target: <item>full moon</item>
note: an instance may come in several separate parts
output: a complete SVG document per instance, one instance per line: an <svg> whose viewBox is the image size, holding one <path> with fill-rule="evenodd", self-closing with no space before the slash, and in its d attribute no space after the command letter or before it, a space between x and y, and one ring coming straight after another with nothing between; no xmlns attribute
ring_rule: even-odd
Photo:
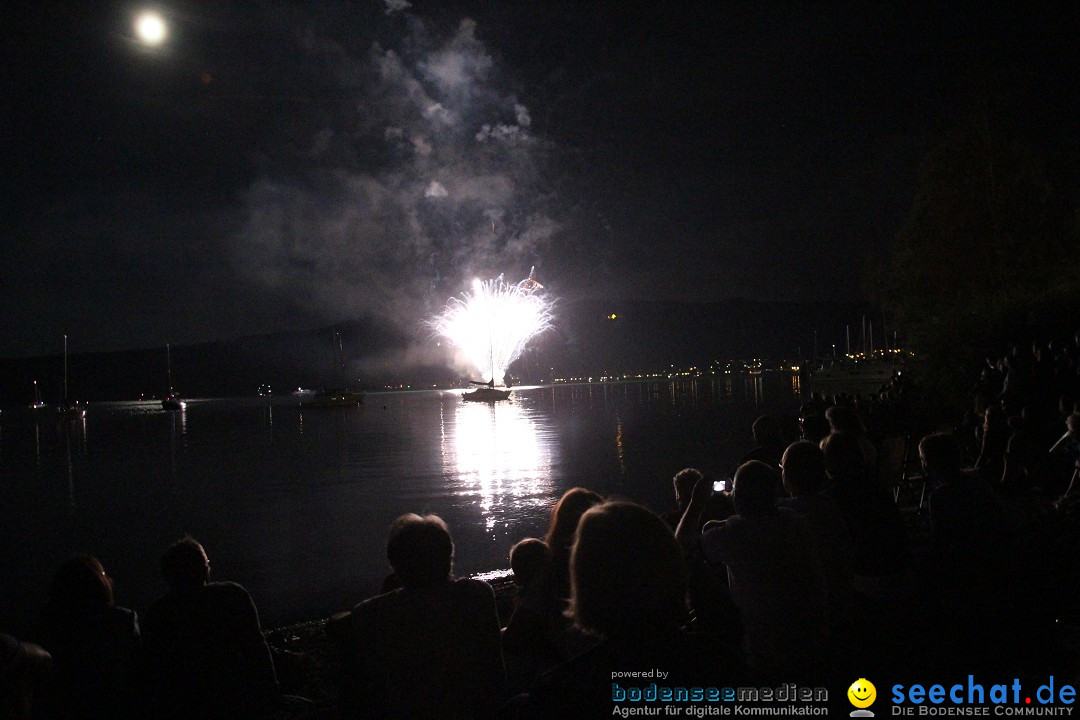
<svg viewBox="0 0 1080 720"><path fill-rule="evenodd" d="M165 23L161 16L156 13L150 12L145 12L137 17L134 24L134 29L137 36L145 44L154 46L159 45L163 42L167 34L167 28Z"/></svg>

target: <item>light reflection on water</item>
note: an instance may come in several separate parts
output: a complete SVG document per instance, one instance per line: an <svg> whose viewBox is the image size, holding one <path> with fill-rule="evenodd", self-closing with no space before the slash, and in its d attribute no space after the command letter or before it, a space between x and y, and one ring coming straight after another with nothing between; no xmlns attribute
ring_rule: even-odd
<svg viewBox="0 0 1080 720"><path fill-rule="evenodd" d="M688 464L725 475L751 444L750 423L766 407L793 407L798 383L787 378L731 377L693 381L588 384L515 389L510 403L463 403L457 391L373 393L361 408L298 408L292 397L189 401L184 411L164 411L157 401L93 404L81 422L60 426L53 416L6 409L0 420L0 616L14 629L33 621L55 567L72 553L96 553L117 582L118 601L141 610L162 590L156 562L166 545L189 532L206 545L218 578L235 580L248 587L269 625L344 609L375 591L388 568L384 553L386 528L404 512L437 513L447 520L455 539L457 572L469 574L506 566L510 545L527 536L542 536L552 504L563 491L578 485L642 501L660 511L670 508L672 474Z"/></svg>
<svg viewBox="0 0 1080 720"><path fill-rule="evenodd" d="M539 430L523 400L513 402L489 403L457 402L450 413L443 407L441 433L444 476L453 478L449 490L459 495L479 494L479 507L486 530L493 530L498 522L506 523L516 521L531 510L549 506L552 491L553 450L549 435Z"/></svg>

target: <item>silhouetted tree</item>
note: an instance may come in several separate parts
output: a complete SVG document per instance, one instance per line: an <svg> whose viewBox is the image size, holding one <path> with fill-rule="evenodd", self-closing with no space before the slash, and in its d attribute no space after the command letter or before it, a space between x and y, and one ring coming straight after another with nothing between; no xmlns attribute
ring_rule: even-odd
<svg viewBox="0 0 1080 720"><path fill-rule="evenodd" d="M987 346L1033 333L1053 332L1055 322L1074 322L1072 310L1080 296L1080 247L1076 215L1048 180L1038 159L1028 147L992 129L985 104L971 121L949 134L925 159L914 206L893 243L883 295L886 302L931 373L922 373L934 394L965 393Z"/></svg>

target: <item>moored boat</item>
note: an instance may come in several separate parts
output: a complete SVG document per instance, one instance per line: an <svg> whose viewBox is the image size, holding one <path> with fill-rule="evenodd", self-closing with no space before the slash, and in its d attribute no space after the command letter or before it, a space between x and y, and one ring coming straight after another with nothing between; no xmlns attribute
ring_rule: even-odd
<svg viewBox="0 0 1080 720"><path fill-rule="evenodd" d="M67 335L63 335L63 359L64 381L64 394L62 403L57 407L58 418L61 420L67 420L80 419L86 416L86 406L70 400L68 396L68 364Z"/></svg>
<svg viewBox="0 0 1080 720"><path fill-rule="evenodd" d="M301 407L346 407L362 405L366 394L365 391L349 387L348 382L345 378L346 372L346 366L341 336L335 329L333 340L331 373L337 376L337 382L342 382L345 386L321 390L309 396L310 391L299 388L293 394L298 396Z"/></svg>
<svg viewBox="0 0 1080 720"><path fill-rule="evenodd" d="M300 404L304 407L349 407L363 404L365 394L363 390L343 389L330 389L321 391L309 396L301 395Z"/></svg>
<svg viewBox="0 0 1080 720"><path fill-rule="evenodd" d="M47 407L45 402L41 400L40 392L37 381L33 380L34 394L34 402L29 406L31 410L40 410Z"/></svg>
<svg viewBox="0 0 1080 720"><path fill-rule="evenodd" d="M186 407L186 403L174 389L172 384L171 375L171 349L169 344L166 345L167 355L167 369L168 391L161 401L162 408L165 410L184 410Z"/></svg>
<svg viewBox="0 0 1080 720"><path fill-rule="evenodd" d="M873 385L878 386L888 383L903 371L905 357L903 351L879 351L869 355L864 354L846 355L842 358L827 362L810 372L810 379L812 383L824 385Z"/></svg>
<svg viewBox="0 0 1080 720"><path fill-rule="evenodd" d="M164 397L161 401L162 408L165 410L184 410L186 407L186 401L179 398L180 397L171 393Z"/></svg>
<svg viewBox="0 0 1080 720"><path fill-rule="evenodd" d="M496 402L508 399L511 393L511 389L506 389L484 386L470 391L466 391L462 396L463 401L472 402Z"/></svg>

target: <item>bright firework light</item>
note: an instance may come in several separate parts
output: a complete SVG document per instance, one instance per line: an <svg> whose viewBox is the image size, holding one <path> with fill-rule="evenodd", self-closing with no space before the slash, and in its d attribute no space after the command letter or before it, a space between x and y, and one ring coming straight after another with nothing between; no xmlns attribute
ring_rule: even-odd
<svg viewBox="0 0 1080 720"><path fill-rule="evenodd" d="M507 283L502 276L488 281L474 280L471 292L462 292L460 298L451 298L441 313L429 321L435 334L445 338L462 352L483 378L500 383L510 364L519 357L530 340L550 327L553 319L553 301L541 292L542 288L530 272L530 277L518 283Z"/></svg>

